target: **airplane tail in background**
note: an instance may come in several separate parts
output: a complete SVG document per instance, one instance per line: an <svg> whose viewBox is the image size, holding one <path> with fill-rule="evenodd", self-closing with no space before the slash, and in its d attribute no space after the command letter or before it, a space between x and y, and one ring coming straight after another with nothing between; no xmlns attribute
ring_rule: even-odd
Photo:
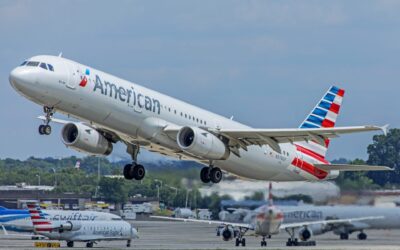
<svg viewBox="0 0 400 250"><path fill-rule="evenodd" d="M325 94L318 104L314 108L301 125L300 128L329 128L334 127L341 107L343 97L345 91L333 85ZM321 145L321 144L314 141L302 142L296 143L298 150L308 154L313 154L316 158L325 159L326 154L329 144L329 140L325 140L325 146ZM320 137L315 139L321 139Z"/></svg>
<svg viewBox="0 0 400 250"><path fill-rule="evenodd" d="M46 218L38 203L34 202L28 202L27 204L29 212L35 232L51 232L53 229L52 223L51 223L50 219Z"/></svg>
<svg viewBox="0 0 400 250"><path fill-rule="evenodd" d="M268 205L269 207L273 206L273 202L272 189L272 182L269 182L268 198Z"/></svg>

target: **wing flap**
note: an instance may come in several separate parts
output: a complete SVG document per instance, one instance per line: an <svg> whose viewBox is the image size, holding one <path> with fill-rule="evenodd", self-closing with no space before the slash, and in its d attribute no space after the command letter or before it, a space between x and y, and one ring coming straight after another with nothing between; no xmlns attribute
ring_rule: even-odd
<svg viewBox="0 0 400 250"><path fill-rule="evenodd" d="M347 171L393 171L393 169L389 167L383 166L362 165L342 164L315 164L315 167L319 168L326 171L332 170Z"/></svg>

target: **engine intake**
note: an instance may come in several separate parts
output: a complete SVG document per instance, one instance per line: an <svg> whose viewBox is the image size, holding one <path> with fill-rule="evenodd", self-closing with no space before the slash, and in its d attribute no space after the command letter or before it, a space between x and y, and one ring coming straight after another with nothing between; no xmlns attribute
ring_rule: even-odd
<svg viewBox="0 0 400 250"><path fill-rule="evenodd" d="M62 140L65 145L83 153L95 155L108 155L112 152L113 148L112 143L108 140L101 134L95 129L91 127L81 123L67 123L62 129Z"/></svg>
<svg viewBox="0 0 400 250"><path fill-rule="evenodd" d="M224 160L228 158L230 154L230 150L222 140L213 134L205 130L195 127L182 127L178 133L177 138L177 142L179 146L182 150L199 157L210 160Z"/></svg>
<svg viewBox="0 0 400 250"><path fill-rule="evenodd" d="M299 232L299 237L302 241L306 241L311 238L312 234L312 231L310 229L306 228L302 228Z"/></svg>

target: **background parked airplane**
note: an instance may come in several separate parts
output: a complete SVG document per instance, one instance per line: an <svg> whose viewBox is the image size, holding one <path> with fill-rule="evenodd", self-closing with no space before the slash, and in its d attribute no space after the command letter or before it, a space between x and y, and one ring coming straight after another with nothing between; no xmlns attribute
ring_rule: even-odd
<svg viewBox="0 0 400 250"><path fill-rule="evenodd" d="M51 133L50 121L63 123L62 140L66 146L88 154L107 155L111 153L113 148L112 144L121 141L127 145L127 151L132 157L132 164L125 165L123 172L126 179L141 180L145 175L145 168L136 162L140 147L144 147L151 151L180 158L193 160L209 166L201 169L200 178L205 183L211 182L218 183L222 178L222 169L236 175L252 179L282 181L293 181L308 180L319 181L338 177L339 171L368 170L389 170L385 167L329 164L325 157L329 144L329 140L343 134L380 130L386 131L386 126L382 127L374 126L334 127L342 102L344 90L334 86L330 88L298 128L290 129L256 129L189 104L76 62L61 57L49 56L35 56L25 61L10 73L9 81L16 91L30 100L44 107L44 125L39 125L39 133L47 135ZM52 118L56 111L78 118L85 122L70 122Z"/></svg>
<svg viewBox="0 0 400 250"><path fill-rule="evenodd" d="M46 217L40 207L35 203L29 203L28 207L30 215L34 228L34 232L47 237L53 240L63 240L67 241L67 247L73 247L75 241L79 241L86 242L86 247L93 247L93 244L99 241L127 240L127 247L130 247L131 241L133 239L138 238L137 230L131 226L128 222L122 220L112 221L114 220L104 221L98 220L90 221L86 220L76 221L68 221L64 222L56 221L52 221Z"/></svg>
<svg viewBox="0 0 400 250"><path fill-rule="evenodd" d="M216 221L192 219L176 218L161 216L150 216L154 218L190 222L214 224L218 224L217 235L222 237L223 241L227 241L236 238L235 246L239 246L240 244L245 247L246 243L244 236L249 230L254 231L255 236L262 236L261 246L267 246L266 238L279 233L284 230L291 236L286 243L287 246L296 246L300 245L305 246L312 246L316 244L314 240L309 240L313 233L307 228L315 226L323 226L328 227L343 224L368 221L369 220L378 220L384 218L381 216L367 216L365 217L357 216L353 218L339 219L325 219L310 221L303 220L290 223L284 221L284 214L281 209L274 206L273 203L271 191L272 187L270 182L268 201L268 205L266 205L257 210L249 223L235 223L223 221ZM303 242L299 242L296 236L296 232L302 232L299 234Z"/></svg>
<svg viewBox="0 0 400 250"><path fill-rule="evenodd" d="M42 210L42 214L47 218L52 221L60 222L73 221L93 221L100 220L104 221L113 220L121 220L121 217L110 213L99 212L93 211L79 211L57 210ZM22 232L33 232L33 226L32 221L30 217L29 211L25 209L9 209L0 206L0 226L2 226L7 230Z"/></svg>

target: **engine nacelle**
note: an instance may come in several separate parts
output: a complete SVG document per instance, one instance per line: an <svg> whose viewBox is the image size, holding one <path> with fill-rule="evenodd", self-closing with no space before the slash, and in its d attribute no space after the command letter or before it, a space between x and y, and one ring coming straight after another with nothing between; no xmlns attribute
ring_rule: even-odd
<svg viewBox="0 0 400 250"><path fill-rule="evenodd" d="M93 155L108 155L112 152L113 148L112 143L108 140L101 134L95 129L89 126L85 125L81 123L67 123L62 129L62 140L65 145L74 149L80 152Z"/></svg>
<svg viewBox="0 0 400 250"><path fill-rule="evenodd" d="M65 231L75 231L79 230L82 226L80 222L76 222L72 223L71 221L68 221L60 225L59 230L60 234L61 233Z"/></svg>
<svg viewBox="0 0 400 250"><path fill-rule="evenodd" d="M298 235L299 233L299 237L302 241L306 241L312 237L313 233L313 231L308 228L303 228L299 230Z"/></svg>
<svg viewBox="0 0 400 250"><path fill-rule="evenodd" d="M219 228L218 227L218 231L217 235L222 237L221 238L225 241L229 241L236 237L237 234L232 226L223 226Z"/></svg>
<svg viewBox="0 0 400 250"><path fill-rule="evenodd" d="M204 158L208 160L224 160L228 158L230 154L230 151L226 144L223 141L213 134L205 130L195 127L184 127L180 129L177 135L177 142L179 146L182 150L194 155Z"/></svg>

